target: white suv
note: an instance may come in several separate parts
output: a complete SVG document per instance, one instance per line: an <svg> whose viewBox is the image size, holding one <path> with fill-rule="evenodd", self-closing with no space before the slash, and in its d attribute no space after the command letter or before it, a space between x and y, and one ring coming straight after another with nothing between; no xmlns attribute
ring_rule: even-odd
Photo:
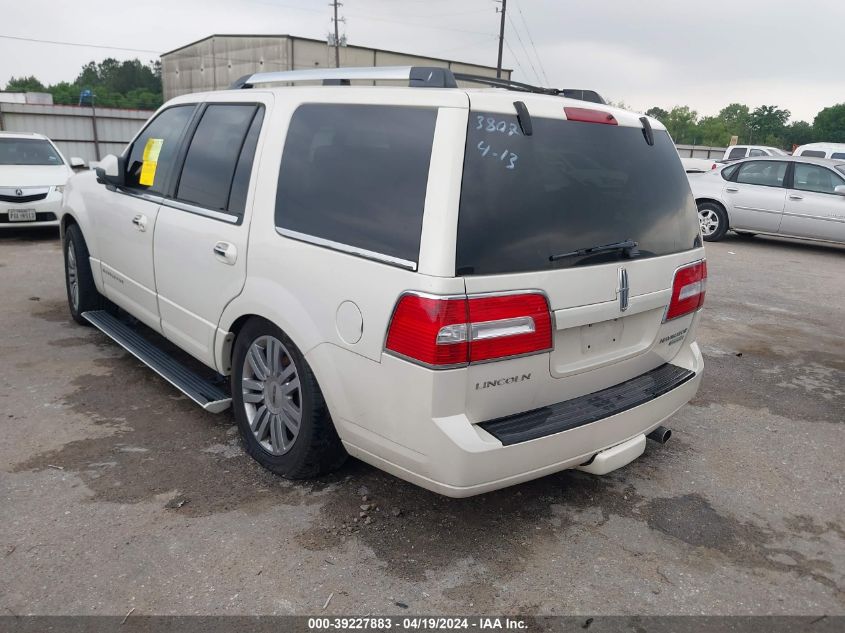
<svg viewBox="0 0 845 633"><path fill-rule="evenodd" d="M62 220L70 310L77 322L92 322L208 410L219 411L231 405L248 452L270 471L292 478L315 476L336 467L348 454L445 496L468 496L574 467L602 475L642 454L648 436L664 442L669 431L660 425L695 395L704 365L694 336L705 291L706 267L694 200L672 141L660 123L619 109L555 96L560 91L516 85L511 89L460 89L450 71L414 67L307 71L254 75L239 84L244 88L178 97L161 108L119 158L109 156L95 175L76 176L66 191ZM104 306L115 304L230 381L230 392L179 365ZM407 86L346 86L347 80L405 79ZM263 87L267 83L315 79L335 85Z"/></svg>

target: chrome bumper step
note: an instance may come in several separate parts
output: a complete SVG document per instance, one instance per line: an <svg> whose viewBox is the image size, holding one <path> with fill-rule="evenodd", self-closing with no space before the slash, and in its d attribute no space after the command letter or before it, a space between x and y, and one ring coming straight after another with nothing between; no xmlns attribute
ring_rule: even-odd
<svg viewBox="0 0 845 633"><path fill-rule="evenodd" d="M207 411L217 413L226 410L231 405L231 397L217 386L201 377L167 354L117 318L103 309L81 313L84 318L113 340Z"/></svg>

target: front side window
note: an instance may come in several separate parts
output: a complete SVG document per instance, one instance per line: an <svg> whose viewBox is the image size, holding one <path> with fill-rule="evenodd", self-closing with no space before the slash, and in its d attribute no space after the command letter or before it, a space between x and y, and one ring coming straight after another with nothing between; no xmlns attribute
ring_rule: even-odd
<svg viewBox="0 0 845 633"><path fill-rule="evenodd" d="M640 127L606 125L532 116L533 135L523 135L515 115L470 111L458 222L456 264L457 275L481 275L539 271L614 262L625 257L617 251L579 256L576 250L628 240L638 241L638 257L654 257L696 248L699 238L697 214L687 178L668 132L654 130L654 146L648 144ZM550 260L551 256L565 253L572 255Z"/></svg>
<svg viewBox="0 0 845 633"><path fill-rule="evenodd" d="M831 171L821 166L799 163L795 162L795 167L793 188L797 190L816 192L820 193L833 194L836 186L845 185L845 181Z"/></svg>
<svg viewBox="0 0 845 633"><path fill-rule="evenodd" d="M216 211L232 211L240 216L243 212L243 202L245 198L245 186L242 181L249 179L258 131L256 126L248 147L246 141L258 108L255 104L220 104L208 106L202 115L187 152L176 192L178 200ZM241 163L246 174L241 173L237 188L233 187L239 161L245 149L248 155ZM230 208L230 194L233 190L237 193L234 208Z"/></svg>
<svg viewBox="0 0 845 633"><path fill-rule="evenodd" d="M845 152L835 152L831 154L831 159L845 159Z"/></svg>
<svg viewBox="0 0 845 633"><path fill-rule="evenodd" d="M18 165L37 166L62 165L63 161L52 145L48 141L41 139L0 138L0 165Z"/></svg>
<svg viewBox="0 0 845 633"><path fill-rule="evenodd" d="M767 155L767 153L762 150L758 149L751 149L749 153L750 158L751 157L755 157Z"/></svg>
<svg viewBox="0 0 845 633"><path fill-rule="evenodd" d="M746 155L746 148L735 148L730 151L728 158L731 159L735 159L744 158Z"/></svg>
<svg viewBox="0 0 845 633"><path fill-rule="evenodd" d="M424 205L437 111L430 108L372 105L332 104L306 104L299 107L292 116L280 166L275 213L276 227L300 234L414 263L418 261Z"/></svg>
<svg viewBox="0 0 845 633"><path fill-rule="evenodd" d="M805 150L799 155L803 156L812 157L825 158L825 152L818 150Z"/></svg>
<svg viewBox="0 0 845 633"><path fill-rule="evenodd" d="M166 185L166 181L173 167L180 140L195 109L195 104L171 107L158 114L142 132L131 147L126 164L126 178L125 183L127 187L143 189L153 193L163 193Z"/></svg>
<svg viewBox="0 0 845 633"><path fill-rule="evenodd" d="M741 164L736 180L737 183L776 187L782 187L787 168L787 163L776 161L752 161Z"/></svg>

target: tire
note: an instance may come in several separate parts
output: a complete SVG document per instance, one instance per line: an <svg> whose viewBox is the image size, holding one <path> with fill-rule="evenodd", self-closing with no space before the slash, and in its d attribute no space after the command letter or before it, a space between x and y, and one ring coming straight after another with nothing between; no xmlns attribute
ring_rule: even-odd
<svg viewBox="0 0 845 633"><path fill-rule="evenodd" d="M65 231L63 243L66 289L70 314L77 323L87 326L91 324L80 315L86 311L103 309L104 303L103 299L96 287L91 269L88 249L78 225L72 223Z"/></svg>
<svg viewBox="0 0 845 633"><path fill-rule="evenodd" d="M279 328L264 319L254 318L246 323L238 335L234 346L231 391L236 422L248 453L265 468L276 474L289 479L300 479L316 477L336 469L345 461L347 455L337 434L315 376L297 347Z"/></svg>
<svg viewBox="0 0 845 633"><path fill-rule="evenodd" d="M724 208L720 204L709 202L702 202L697 205L698 209L698 213L702 236L705 241L718 241L723 238L729 227L728 218Z"/></svg>

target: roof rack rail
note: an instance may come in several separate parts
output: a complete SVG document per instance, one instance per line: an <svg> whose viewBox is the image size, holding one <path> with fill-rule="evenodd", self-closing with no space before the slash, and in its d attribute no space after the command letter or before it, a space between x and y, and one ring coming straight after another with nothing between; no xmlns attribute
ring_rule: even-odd
<svg viewBox="0 0 845 633"><path fill-rule="evenodd" d="M607 105L606 101L594 90L547 88L510 80L462 73L454 73L454 78L459 81L482 84L516 91L560 96Z"/></svg>
<svg viewBox="0 0 845 633"><path fill-rule="evenodd" d="M457 88L455 78L450 70L442 67L407 66L385 66L383 67L355 67L314 69L258 73L241 77L230 86L231 89L240 89L251 88L259 84L286 82L321 81L325 85L347 85L354 80L377 81L408 81L409 87Z"/></svg>
<svg viewBox="0 0 845 633"><path fill-rule="evenodd" d="M560 94L560 90L553 88L546 88L506 79L461 73L453 73L456 80L482 84L522 92L527 92L552 95L556 95Z"/></svg>

